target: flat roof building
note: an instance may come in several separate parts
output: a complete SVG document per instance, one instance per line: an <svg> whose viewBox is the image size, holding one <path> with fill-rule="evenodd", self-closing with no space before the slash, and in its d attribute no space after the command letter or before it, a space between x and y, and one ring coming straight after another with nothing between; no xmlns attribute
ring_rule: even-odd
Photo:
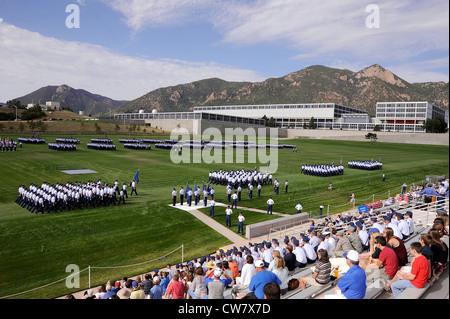
<svg viewBox="0 0 450 319"><path fill-rule="evenodd" d="M249 105L206 106L198 107L194 107L194 113L201 112L206 112L214 114L228 115L232 115L249 118L260 119L265 115L267 119L274 118L276 125L282 128L303 128L304 124L308 124L313 117L318 129L329 129L337 118L341 118L344 114L358 114L368 116L367 112L353 107L332 103L307 103L305 104L271 104Z"/></svg>
<svg viewBox="0 0 450 319"><path fill-rule="evenodd" d="M448 124L448 113L445 109L440 108L429 102L422 101L418 102L378 102L376 106L376 118L384 128L384 130L389 131L416 132L425 132L423 125L427 119L443 118Z"/></svg>

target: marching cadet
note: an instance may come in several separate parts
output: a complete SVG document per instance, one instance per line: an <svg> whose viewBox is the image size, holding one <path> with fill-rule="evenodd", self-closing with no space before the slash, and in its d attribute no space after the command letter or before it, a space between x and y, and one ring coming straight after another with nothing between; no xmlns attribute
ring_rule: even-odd
<svg viewBox="0 0 450 319"><path fill-rule="evenodd" d="M260 183L258 183L257 190L258 197L260 197L261 193L261 191L262 187Z"/></svg>
<svg viewBox="0 0 450 319"><path fill-rule="evenodd" d="M123 188L120 192L119 200L118 203L119 206L122 201L124 205L125 203L125 197L126 189L124 192Z"/></svg>
<svg viewBox="0 0 450 319"><path fill-rule="evenodd" d="M230 185L228 185L226 190L227 200L229 204L231 200L231 196L232 190Z"/></svg>
<svg viewBox="0 0 450 319"><path fill-rule="evenodd" d="M213 187L212 187L210 191L211 200L212 199L214 199L214 195L215 191Z"/></svg>
<svg viewBox="0 0 450 319"><path fill-rule="evenodd" d="M242 187L239 185L237 189L238 199L238 201L242 201L241 200Z"/></svg>
<svg viewBox="0 0 450 319"><path fill-rule="evenodd" d="M126 198L128 199L127 190L127 186L125 182L124 181L122 188L123 193Z"/></svg>
<svg viewBox="0 0 450 319"><path fill-rule="evenodd" d="M179 192L180 200L180 205L183 205L184 196L185 192L182 186Z"/></svg>
<svg viewBox="0 0 450 319"><path fill-rule="evenodd" d="M132 189L130 196L132 196L133 192L137 195L138 195L136 189L136 181L133 179L130 184Z"/></svg>
<svg viewBox="0 0 450 319"><path fill-rule="evenodd" d="M172 195L172 205L175 206L176 204L176 202L177 192L175 188L173 188Z"/></svg>
<svg viewBox="0 0 450 319"><path fill-rule="evenodd" d="M198 188L194 191L193 196L194 194L195 207L198 203L198 197L199 193L198 192Z"/></svg>

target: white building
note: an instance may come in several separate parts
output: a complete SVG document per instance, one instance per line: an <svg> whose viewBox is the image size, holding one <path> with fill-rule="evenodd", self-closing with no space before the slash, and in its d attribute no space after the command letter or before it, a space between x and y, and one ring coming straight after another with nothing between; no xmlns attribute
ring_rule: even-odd
<svg viewBox="0 0 450 319"><path fill-rule="evenodd" d="M268 119L273 117L278 127L285 128L303 128L304 124L308 125L313 117L318 129L330 129L336 121L338 119L347 114L361 115L368 118L368 112L356 108L333 103L309 103L307 104L277 104L255 105L242 105L214 106L194 107L194 113L199 112L205 112L213 114L218 114L226 116L236 116L257 119L261 119L264 115Z"/></svg>
<svg viewBox="0 0 450 319"><path fill-rule="evenodd" d="M60 102L48 101L46 103L46 109L51 108L55 110L59 110L60 108Z"/></svg>
<svg viewBox="0 0 450 319"><path fill-rule="evenodd" d="M424 132L423 125L427 119L443 118L448 124L448 113L445 109L440 108L429 102L425 102L378 102L376 106L376 119L379 121L383 131L417 132Z"/></svg>

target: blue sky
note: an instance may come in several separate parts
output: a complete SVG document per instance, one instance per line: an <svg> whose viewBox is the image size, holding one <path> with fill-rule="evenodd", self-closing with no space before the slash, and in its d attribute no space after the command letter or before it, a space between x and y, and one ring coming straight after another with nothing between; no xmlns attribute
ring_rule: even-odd
<svg viewBox="0 0 450 319"><path fill-rule="evenodd" d="M449 81L449 3L442 0L415 1L411 0L386 1L344 0L226 0L0 0L0 101L5 101L31 92L43 86L65 84L116 99L131 100L157 88L213 77L217 77L231 81L261 81L270 77L279 77L315 64L348 69L356 72L375 63L383 66L409 82ZM80 28L66 28L66 5L76 4L80 11ZM379 10L379 28L367 28L366 21L373 11L365 11L368 4L375 4Z"/></svg>

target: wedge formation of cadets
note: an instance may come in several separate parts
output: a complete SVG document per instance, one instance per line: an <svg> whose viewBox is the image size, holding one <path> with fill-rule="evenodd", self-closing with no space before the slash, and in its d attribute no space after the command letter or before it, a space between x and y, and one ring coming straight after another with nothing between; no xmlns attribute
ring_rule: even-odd
<svg viewBox="0 0 450 319"><path fill-rule="evenodd" d="M301 174L314 176L321 177L325 177L343 175L344 173L344 167L342 164L338 165L330 164L332 165L326 164L303 164L301 170Z"/></svg>
<svg viewBox="0 0 450 319"><path fill-rule="evenodd" d="M100 179L96 182L74 182L51 184L45 181L39 186L33 183L28 187L21 185L18 190L18 196L15 202L32 213L45 213L67 211L78 209L86 209L98 207L125 204L125 199L128 199L127 188L127 184L120 185L117 180L112 184L102 183Z"/></svg>

